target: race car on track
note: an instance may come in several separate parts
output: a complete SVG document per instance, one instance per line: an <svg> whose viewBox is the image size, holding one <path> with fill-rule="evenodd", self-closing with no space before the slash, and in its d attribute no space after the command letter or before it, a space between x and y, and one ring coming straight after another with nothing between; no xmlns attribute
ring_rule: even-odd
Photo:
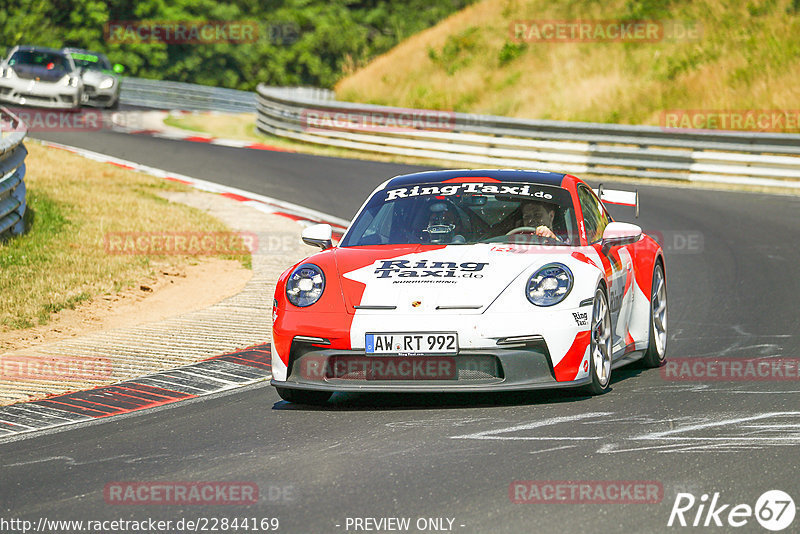
<svg viewBox="0 0 800 534"><path fill-rule="evenodd" d="M0 102L22 105L63 109L74 109L79 107L83 99L83 83L79 72L73 60L63 51L49 48L28 46L15 46L4 61L0 64Z"/></svg>
<svg viewBox="0 0 800 534"><path fill-rule="evenodd" d="M121 88L121 81L119 76L125 68L120 64L112 64L104 54L76 48L65 48L64 52L70 56L80 71L84 87L84 103L93 106L114 109L118 108Z"/></svg>
<svg viewBox="0 0 800 534"><path fill-rule="evenodd" d="M332 228L328 225L308 226L301 235L304 242L324 249L286 270L278 279L273 306L272 384L286 401L314 404L326 402L334 392L457 392L501 391L579 386L594 395L608 391L612 369L636 360L651 368L664 363L667 337L667 299L664 258L660 245L635 225L614 221L603 202L638 206L638 193L593 189L572 175L520 170L449 170L400 175L385 182L370 195L336 246L332 246Z"/></svg>

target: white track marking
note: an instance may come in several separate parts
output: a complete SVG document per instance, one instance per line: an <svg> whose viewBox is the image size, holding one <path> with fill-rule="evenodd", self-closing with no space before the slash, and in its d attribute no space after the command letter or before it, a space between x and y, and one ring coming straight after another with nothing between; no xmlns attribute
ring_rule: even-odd
<svg viewBox="0 0 800 534"><path fill-rule="evenodd" d="M531 450L529 454L538 454L543 453L560 450L568 449L577 447L577 445L565 445L563 446L553 447L551 448L539 450L532 451Z"/></svg>
<svg viewBox="0 0 800 534"><path fill-rule="evenodd" d="M730 425L736 425L743 422L765 419L772 417L785 416L800 416L800 412L773 412L758 415L718 421L705 422L665 431L650 433L630 438L636 440L656 440L664 438L675 440L733 440L742 439L746 440L757 439L784 439L779 437L773 438L763 438L697 437L675 436L676 434ZM788 439L799 440L800 436L785 438Z"/></svg>
<svg viewBox="0 0 800 534"><path fill-rule="evenodd" d="M504 428L495 430L490 430L459 436L451 436L451 439L505 440L540 440L544 441L561 440L592 440L603 439L603 436L499 436L499 434L535 429L559 424L566 423L599 417L605 417L614 414L611 412L591 412L593 413L580 414L569 416L562 416Z"/></svg>

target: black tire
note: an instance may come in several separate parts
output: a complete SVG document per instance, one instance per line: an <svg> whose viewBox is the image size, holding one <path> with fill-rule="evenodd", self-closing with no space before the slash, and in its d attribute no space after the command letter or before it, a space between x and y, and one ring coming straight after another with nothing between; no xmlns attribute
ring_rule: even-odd
<svg viewBox="0 0 800 534"><path fill-rule="evenodd" d="M589 356L591 383L584 387L584 391L592 395L600 395L605 393L610 389L612 337L612 330L609 305L607 297L602 287L598 287L595 292L591 323L590 337L590 356ZM598 372L598 363L602 364L602 372ZM596 355L600 357L596 363Z"/></svg>
<svg viewBox="0 0 800 534"><path fill-rule="evenodd" d="M314 405L325 405L332 395L332 392L291 389L276 387L277 392L283 400L297 404Z"/></svg>
<svg viewBox="0 0 800 534"><path fill-rule="evenodd" d="M662 366L666 360L667 328L667 304L666 281L662 264L658 260L653 272L653 279L651 287L649 330L649 344L644 356L641 361L642 366L648 368L656 368ZM663 316L659 310L663 304Z"/></svg>

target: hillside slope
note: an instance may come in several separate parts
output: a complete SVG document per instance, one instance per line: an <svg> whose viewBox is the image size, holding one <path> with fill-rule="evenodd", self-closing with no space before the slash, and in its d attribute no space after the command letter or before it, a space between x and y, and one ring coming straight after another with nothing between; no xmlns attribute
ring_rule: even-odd
<svg viewBox="0 0 800 534"><path fill-rule="evenodd" d="M800 0L675 0L668 2L661 0L610 0L600 3L582 0L555 3L549 0L485 0L447 18L439 24L412 37L336 85L338 98L353 101L544 119L660 125L666 110L796 110L800 108ZM630 37L626 42L537 42L535 28L544 29L547 21L651 21L664 30L664 35L650 41ZM675 27L696 31L696 36L681 36ZM797 131L797 120L793 120L785 131Z"/></svg>

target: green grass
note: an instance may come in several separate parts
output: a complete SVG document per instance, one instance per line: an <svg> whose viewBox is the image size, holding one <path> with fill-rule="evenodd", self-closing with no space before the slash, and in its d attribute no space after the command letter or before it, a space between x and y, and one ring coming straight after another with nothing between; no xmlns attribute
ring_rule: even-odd
<svg viewBox="0 0 800 534"><path fill-rule="evenodd" d="M97 295L116 293L157 275L157 269L170 269L201 261L191 256L148 254L121 254L107 251L104 239L108 233L122 232L227 231L226 226L201 210L166 200L158 192L191 190L185 186L93 161L62 151L28 143L29 154L26 159L27 210L24 219L27 232L0 243L0 332L31 327L47 323L52 315L64 309L72 309ZM235 259L250 268L251 256L217 255L223 259Z"/></svg>

